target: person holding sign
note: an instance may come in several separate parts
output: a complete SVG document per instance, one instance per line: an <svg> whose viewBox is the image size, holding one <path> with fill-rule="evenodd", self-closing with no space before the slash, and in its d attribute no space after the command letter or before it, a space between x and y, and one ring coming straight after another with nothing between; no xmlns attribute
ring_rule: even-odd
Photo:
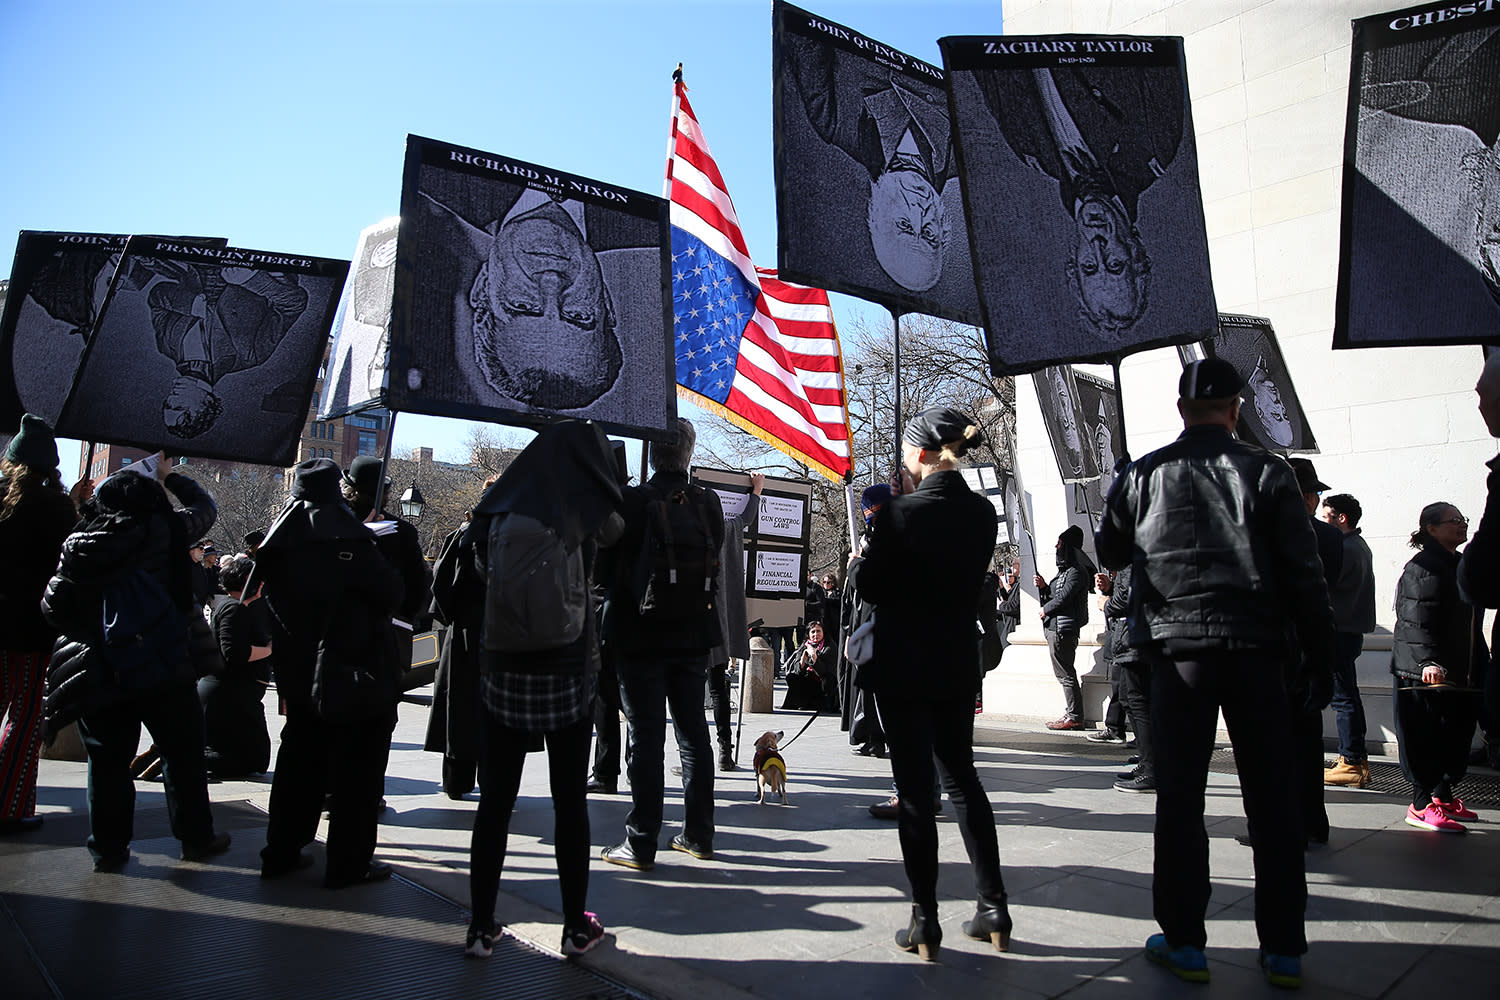
<svg viewBox="0 0 1500 1000"><path fill-rule="evenodd" d="M981 440L977 422L958 410L941 406L918 413L903 429L903 465L912 485L879 512L865 557L852 563L849 583L876 606L874 674L869 680L889 747L899 803L898 827L903 857L914 900L910 922L895 934L897 947L935 960L942 937L936 898L938 842L933 798L934 756L940 761L944 787L952 801L978 886L978 907L974 918L963 925L964 933L1008 951L1012 925L1001 872L994 816L972 760L973 708L981 677L978 645L974 639L974 611L996 542L996 522L993 505L970 489L957 469L959 459Z"/></svg>

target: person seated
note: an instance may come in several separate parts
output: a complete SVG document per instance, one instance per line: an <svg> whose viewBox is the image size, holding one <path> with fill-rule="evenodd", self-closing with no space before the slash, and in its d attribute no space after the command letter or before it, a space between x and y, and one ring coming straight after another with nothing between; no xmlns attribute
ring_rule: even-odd
<svg viewBox="0 0 1500 1000"><path fill-rule="evenodd" d="M837 707L836 659L833 650L827 645L821 622L814 622L808 625L808 637L802 648L793 657L786 676L787 692L781 708L785 710L826 710Z"/></svg>
<svg viewBox="0 0 1500 1000"><path fill-rule="evenodd" d="M215 598L210 623L224 663L224 673L204 677L197 683L204 714L206 763L208 771L219 777L236 777L263 773L269 768L271 747L262 703L271 678L271 649L268 637L260 633L259 621L251 606L260 598L260 586L247 596L243 588L255 563L247 556L237 555L223 562L218 579L226 594Z"/></svg>

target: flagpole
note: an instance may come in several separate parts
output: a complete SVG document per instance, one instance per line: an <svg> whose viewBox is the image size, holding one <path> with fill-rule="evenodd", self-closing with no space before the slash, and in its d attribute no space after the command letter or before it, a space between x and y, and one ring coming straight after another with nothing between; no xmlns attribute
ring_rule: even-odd
<svg viewBox="0 0 1500 1000"><path fill-rule="evenodd" d="M893 307L888 307L893 321L893 346L894 440L895 450L894 455L895 467L892 484L899 487L902 462L902 421L901 417L902 401L900 363L900 313Z"/></svg>
<svg viewBox="0 0 1500 1000"><path fill-rule="evenodd" d="M680 111L680 94L679 85L683 86L682 63L679 62L672 76L674 83L670 105L669 135L662 197L670 201L672 180L672 174L678 130L678 119Z"/></svg>
<svg viewBox="0 0 1500 1000"><path fill-rule="evenodd" d="M1121 355L1115 355L1111 360L1114 377L1120 435L1120 451L1122 455L1129 455L1129 450L1126 435L1125 410L1123 400L1123 387L1121 379ZM1102 474L1106 470L1100 470Z"/></svg>

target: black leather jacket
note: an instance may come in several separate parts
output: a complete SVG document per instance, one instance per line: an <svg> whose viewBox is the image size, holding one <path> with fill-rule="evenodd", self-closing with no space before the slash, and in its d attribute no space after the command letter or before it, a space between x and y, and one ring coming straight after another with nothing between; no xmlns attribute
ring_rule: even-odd
<svg viewBox="0 0 1500 1000"><path fill-rule="evenodd" d="M1129 641L1135 648L1157 641L1190 648L1302 647L1309 663L1331 663L1334 636L1331 607L1311 523L1293 472L1282 458L1234 438L1227 429L1213 424L1187 427L1176 441L1141 458L1115 480L1096 539L1096 550L1106 568L1133 567Z"/></svg>
<svg viewBox="0 0 1500 1000"><path fill-rule="evenodd" d="M1107 631L1107 654L1115 665L1125 665L1140 661L1140 653L1129 645L1128 618L1131 595L1131 567L1127 566L1117 571L1111 583L1104 609Z"/></svg>

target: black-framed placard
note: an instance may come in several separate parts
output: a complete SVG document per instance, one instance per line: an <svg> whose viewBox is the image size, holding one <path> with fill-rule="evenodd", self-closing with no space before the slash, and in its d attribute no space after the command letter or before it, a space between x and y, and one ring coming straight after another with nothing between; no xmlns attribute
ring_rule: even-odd
<svg viewBox="0 0 1500 1000"><path fill-rule="evenodd" d="M1318 447L1269 318L1234 314L1220 314L1219 334L1202 345L1206 357L1215 357L1228 361L1245 381L1237 433L1240 438L1272 451L1318 453Z"/></svg>
<svg viewBox="0 0 1500 1000"><path fill-rule="evenodd" d="M1115 465L1123 450L1123 439L1120 427L1120 403L1118 390L1114 381L1074 369L1074 380L1082 416L1085 445L1093 451L1098 474L1096 479L1084 485L1089 511L1096 521L1102 512L1103 502L1113 481Z"/></svg>
<svg viewBox="0 0 1500 1000"><path fill-rule="evenodd" d="M759 514L754 520L746 516L747 537L761 542L806 549L810 544L811 485L805 480L776 477L767 477L762 487ZM748 474L705 467L696 467L691 471L694 483L713 489L718 495L726 517L745 511L751 495Z"/></svg>
<svg viewBox="0 0 1500 1000"><path fill-rule="evenodd" d="M0 313L0 361L10 373L0 378L0 427L16 430L22 412L30 412L55 425L74 380L86 341L98 317L126 244L129 234L21 230L18 236L6 306ZM227 240L194 238L191 242L223 247Z"/></svg>
<svg viewBox="0 0 1500 1000"><path fill-rule="evenodd" d="M1500 72L1500 4L1437 2L1354 20L1343 169L1341 241L1333 348L1500 342Z"/></svg>
<svg viewBox="0 0 1500 1000"><path fill-rule="evenodd" d="M331 419L385 404L389 355L389 332L400 218L394 216L366 228L360 234L349 279L345 285L334 324L334 337L319 412L321 419Z"/></svg>
<svg viewBox="0 0 1500 1000"><path fill-rule="evenodd" d="M779 601L803 601L809 556L805 550L779 548L752 540L746 544L746 595L748 599Z"/></svg>
<svg viewBox="0 0 1500 1000"><path fill-rule="evenodd" d="M408 135L392 321L388 402L395 410L531 425L562 418L595 420L608 432L653 440L670 440L675 434L676 398L672 338L668 204L661 198L498 155Z"/></svg>
<svg viewBox="0 0 1500 1000"><path fill-rule="evenodd" d="M1097 453L1087 434L1086 424L1074 371L1071 365L1057 365L1033 372L1032 377L1042 417L1058 466L1059 474L1065 483L1076 483L1096 479L1099 474Z"/></svg>
<svg viewBox="0 0 1500 1000"><path fill-rule="evenodd" d="M1006 506L1006 487L1009 476L992 462L961 466L959 470L971 490L985 497L995 507L997 522L997 544L1008 544L1014 536Z"/></svg>
<svg viewBox="0 0 1500 1000"><path fill-rule="evenodd" d="M919 312L977 325L980 316L952 142L943 70L791 4L776 2L773 8L773 95L779 272L782 278L863 297L899 312Z"/></svg>
<svg viewBox="0 0 1500 1000"><path fill-rule="evenodd" d="M1179 37L1039 35L941 38L963 194L992 372L997 375L1017 374L1064 362L1104 362L1136 351L1208 337L1214 331L1216 317L1182 44Z"/></svg>
<svg viewBox="0 0 1500 1000"><path fill-rule="evenodd" d="M153 237L132 237L125 249L56 427L60 436L233 461L285 466L292 465L349 262L280 252L209 246Z"/></svg>

